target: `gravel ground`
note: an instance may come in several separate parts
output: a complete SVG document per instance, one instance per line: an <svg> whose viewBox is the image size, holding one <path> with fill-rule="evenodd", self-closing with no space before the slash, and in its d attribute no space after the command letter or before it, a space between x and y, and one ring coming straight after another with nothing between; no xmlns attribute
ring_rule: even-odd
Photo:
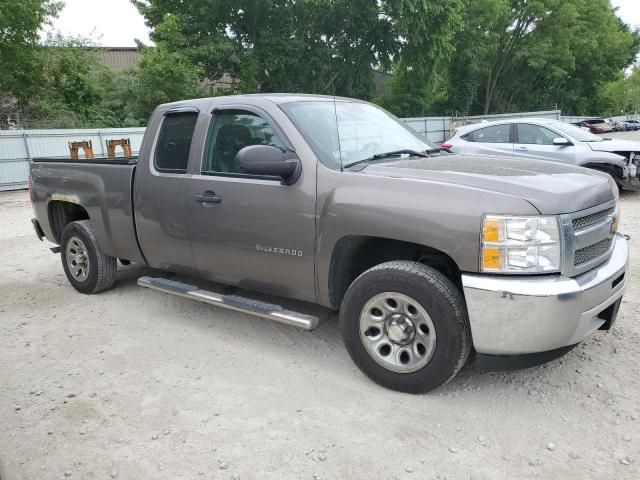
<svg viewBox="0 0 640 480"><path fill-rule="evenodd" d="M612 132L605 134L600 135L605 138L614 138L619 139L639 141L640 139L640 129L639 131L619 132Z"/></svg>
<svg viewBox="0 0 640 480"><path fill-rule="evenodd" d="M7 479L284 479L529 479L640 479L640 327L637 322L640 261L633 260L629 285L615 330L598 333L565 355L506 358L480 357L450 383L432 394L413 396L385 390L368 381L352 364L342 346L335 317L313 332L304 332L256 318L136 287L135 279L147 270L134 266L121 269L115 290L88 297L73 291L63 275L59 257L35 238L29 220L32 214L26 192L0 194L0 249L3 253L0 271L0 458ZM622 194L622 231L632 236L631 248L640 236L640 194Z"/></svg>

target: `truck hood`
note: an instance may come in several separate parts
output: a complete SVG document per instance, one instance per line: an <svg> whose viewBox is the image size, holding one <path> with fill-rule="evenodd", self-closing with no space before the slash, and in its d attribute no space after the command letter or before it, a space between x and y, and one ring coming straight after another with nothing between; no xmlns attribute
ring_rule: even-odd
<svg viewBox="0 0 640 480"><path fill-rule="evenodd" d="M627 140L612 139L599 142L586 142L592 150L596 151L613 152L640 152L640 142Z"/></svg>
<svg viewBox="0 0 640 480"><path fill-rule="evenodd" d="M385 176L420 181L430 181L457 185L516 196L526 199L542 214L553 214L570 213L603 204L615 198L613 181L608 175L583 168L546 161L530 160L492 156L462 155L449 155L437 157L401 159L387 162L370 164L363 170L363 174ZM505 205L505 214L509 206Z"/></svg>

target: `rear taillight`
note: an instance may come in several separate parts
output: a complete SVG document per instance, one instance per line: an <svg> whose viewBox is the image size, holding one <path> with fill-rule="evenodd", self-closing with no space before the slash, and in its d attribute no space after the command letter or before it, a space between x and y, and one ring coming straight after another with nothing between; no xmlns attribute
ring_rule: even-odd
<svg viewBox="0 0 640 480"><path fill-rule="evenodd" d="M440 148L444 149L449 150L451 149L453 145L449 143L442 143L440 147Z"/></svg>

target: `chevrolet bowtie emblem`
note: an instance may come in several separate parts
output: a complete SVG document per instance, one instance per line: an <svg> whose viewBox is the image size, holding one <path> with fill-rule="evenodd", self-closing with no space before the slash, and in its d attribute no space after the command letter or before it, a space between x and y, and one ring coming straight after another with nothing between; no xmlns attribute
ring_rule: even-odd
<svg viewBox="0 0 640 480"><path fill-rule="evenodd" d="M615 216L613 218L612 216L612 221L610 229L610 233L614 236L617 232L618 228L618 218L619 217Z"/></svg>

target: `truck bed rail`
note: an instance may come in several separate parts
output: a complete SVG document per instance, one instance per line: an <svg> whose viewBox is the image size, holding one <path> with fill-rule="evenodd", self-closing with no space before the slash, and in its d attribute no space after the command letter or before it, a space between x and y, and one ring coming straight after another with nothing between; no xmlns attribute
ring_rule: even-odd
<svg viewBox="0 0 640 480"><path fill-rule="evenodd" d="M125 157L117 157L113 158L103 157L96 157L92 159L81 159L75 160L65 156L63 157L38 157L31 159L35 163L69 163L88 164L111 165L136 165L138 161L139 156Z"/></svg>

